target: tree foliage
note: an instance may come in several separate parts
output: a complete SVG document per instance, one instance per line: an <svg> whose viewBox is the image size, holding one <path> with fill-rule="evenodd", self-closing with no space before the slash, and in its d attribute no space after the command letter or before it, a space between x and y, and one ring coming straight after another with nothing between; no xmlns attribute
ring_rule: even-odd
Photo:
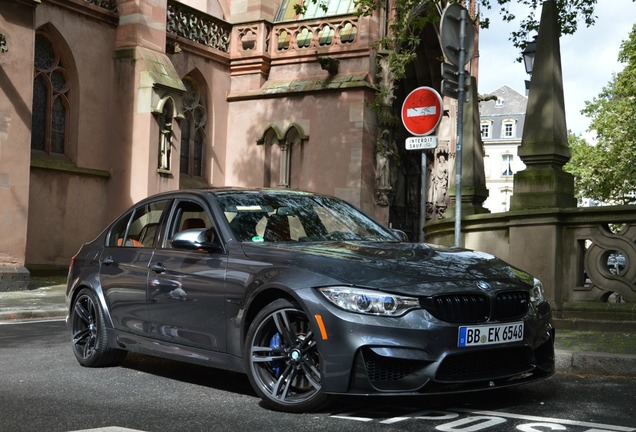
<svg viewBox="0 0 636 432"><path fill-rule="evenodd" d="M429 23L438 23L444 9L450 3L468 4L470 0L357 0L356 5L361 16L369 16L379 9L386 8L390 10L388 33L378 42L379 48L388 52L390 56L390 64L397 80L403 77L408 64L414 60L419 43L418 33ZM517 30L512 32L510 39L513 45L521 50L525 48L530 39L529 35L539 29L539 23L536 18L544 0L474 0L480 11L498 8L502 20L508 22L519 22ZM556 0L559 13L559 24L562 34L574 34L582 21L587 27L593 25L596 18L594 11L598 0ZM490 20L479 15L476 20L482 28L489 28ZM518 9L527 12L526 17L518 17L515 13Z"/></svg>
<svg viewBox="0 0 636 432"><path fill-rule="evenodd" d="M613 78L592 101L587 101L582 113L591 119L590 130L596 132L597 138L594 146L579 137L570 136L569 142L572 152L572 158L564 168L575 175L577 194L581 197L591 198L604 202L612 202L624 204L633 203L636 190L636 120L636 25L634 25L627 40L621 44L618 60L627 66Z"/></svg>
<svg viewBox="0 0 636 432"><path fill-rule="evenodd" d="M453 3L469 4L471 0L356 0L355 2L359 16L371 16L379 10L388 10L388 33L377 41L378 48L389 55L389 63L396 79L404 77L407 65L414 60L420 42L419 37L420 32L428 23L438 23L443 12L447 5ZM509 22L519 21L518 30L512 32L510 38L514 46L523 51L530 39L529 35L538 29L537 13L545 0L474 0L480 11L498 8L502 21ZM594 11L598 0L556 0L561 34L574 34L579 26L582 21L588 27L595 23ZM305 12L309 3L317 4L326 11L329 0L295 0L294 6L296 13L302 16ZM491 20L480 15L474 18L481 28L488 28ZM527 13L525 17L518 17L514 11L522 10Z"/></svg>

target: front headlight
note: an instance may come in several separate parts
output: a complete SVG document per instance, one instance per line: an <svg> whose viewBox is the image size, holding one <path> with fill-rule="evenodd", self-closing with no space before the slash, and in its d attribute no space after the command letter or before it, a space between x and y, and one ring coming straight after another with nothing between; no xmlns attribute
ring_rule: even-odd
<svg viewBox="0 0 636 432"><path fill-rule="evenodd" d="M543 293L542 284L538 279L534 278L534 285L531 291L530 292L530 300L533 304L538 305L542 304L546 301Z"/></svg>
<svg viewBox="0 0 636 432"><path fill-rule="evenodd" d="M399 316L414 308L419 308L419 300L416 298L403 296L376 291L346 287L327 287L318 289L327 299L335 305L347 311L372 315L391 316Z"/></svg>

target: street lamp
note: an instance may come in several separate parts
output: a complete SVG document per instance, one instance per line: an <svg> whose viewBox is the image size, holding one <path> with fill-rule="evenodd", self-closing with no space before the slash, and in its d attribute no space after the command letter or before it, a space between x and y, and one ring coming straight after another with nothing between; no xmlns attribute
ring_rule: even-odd
<svg viewBox="0 0 636 432"><path fill-rule="evenodd" d="M521 52L523 59L525 68L528 75L532 75L534 64L536 49L536 42L537 36L534 36L533 40L527 43L525 49ZM526 95L528 94L530 87L530 80L525 80Z"/></svg>
<svg viewBox="0 0 636 432"><path fill-rule="evenodd" d="M537 36L534 36L533 40L527 43L526 47L521 53L523 57L525 67L527 74L532 75L533 68L534 64L536 49L536 42Z"/></svg>

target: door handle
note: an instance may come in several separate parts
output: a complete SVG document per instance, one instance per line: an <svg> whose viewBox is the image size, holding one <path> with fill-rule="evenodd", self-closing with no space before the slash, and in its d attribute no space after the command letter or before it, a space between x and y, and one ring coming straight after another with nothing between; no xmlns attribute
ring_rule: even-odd
<svg viewBox="0 0 636 432"><path fill-rule="evenodd" d="M106 265L107 266L114 263L112 256L107 256L109 257L106 257L101 261L102 265Z"/></svg>
<svg viewBox="0 0 636 432"><path fill-rule="evenodd" d="M164 273L166 270L165 266L162 263L158 262L151 266L151 270L155 272L156 273Z"/></svg>

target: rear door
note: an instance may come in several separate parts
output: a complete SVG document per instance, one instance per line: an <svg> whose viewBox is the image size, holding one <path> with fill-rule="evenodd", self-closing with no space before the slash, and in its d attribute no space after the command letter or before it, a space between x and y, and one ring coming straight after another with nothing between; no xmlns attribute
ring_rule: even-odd
<svg viewBox="0 0 636 432"><path fill-rule="evenodd" d="M192 251L172 248L171 240L175 233L189 229L205 229L211 240L221 245L217 227L206 204L194 199L178 199L174 204L164 237L151 259L147 295L150 327L149 331L152 337L180 344L224 352L226 348L225 279L227 264L227 254L220 250L212 252L202 250Z"/></svg>
<svg viewBox="0 0 636 432"><path fill-rule="evenodd" d="M171 200L165 199L140 205L129 212L114 224L107 237L106 244L100 259L100 275L101 283L115 328L122 330L140 334L147 334L147 300L146 295L149 265L164 213L170 208Z"/></svg>

